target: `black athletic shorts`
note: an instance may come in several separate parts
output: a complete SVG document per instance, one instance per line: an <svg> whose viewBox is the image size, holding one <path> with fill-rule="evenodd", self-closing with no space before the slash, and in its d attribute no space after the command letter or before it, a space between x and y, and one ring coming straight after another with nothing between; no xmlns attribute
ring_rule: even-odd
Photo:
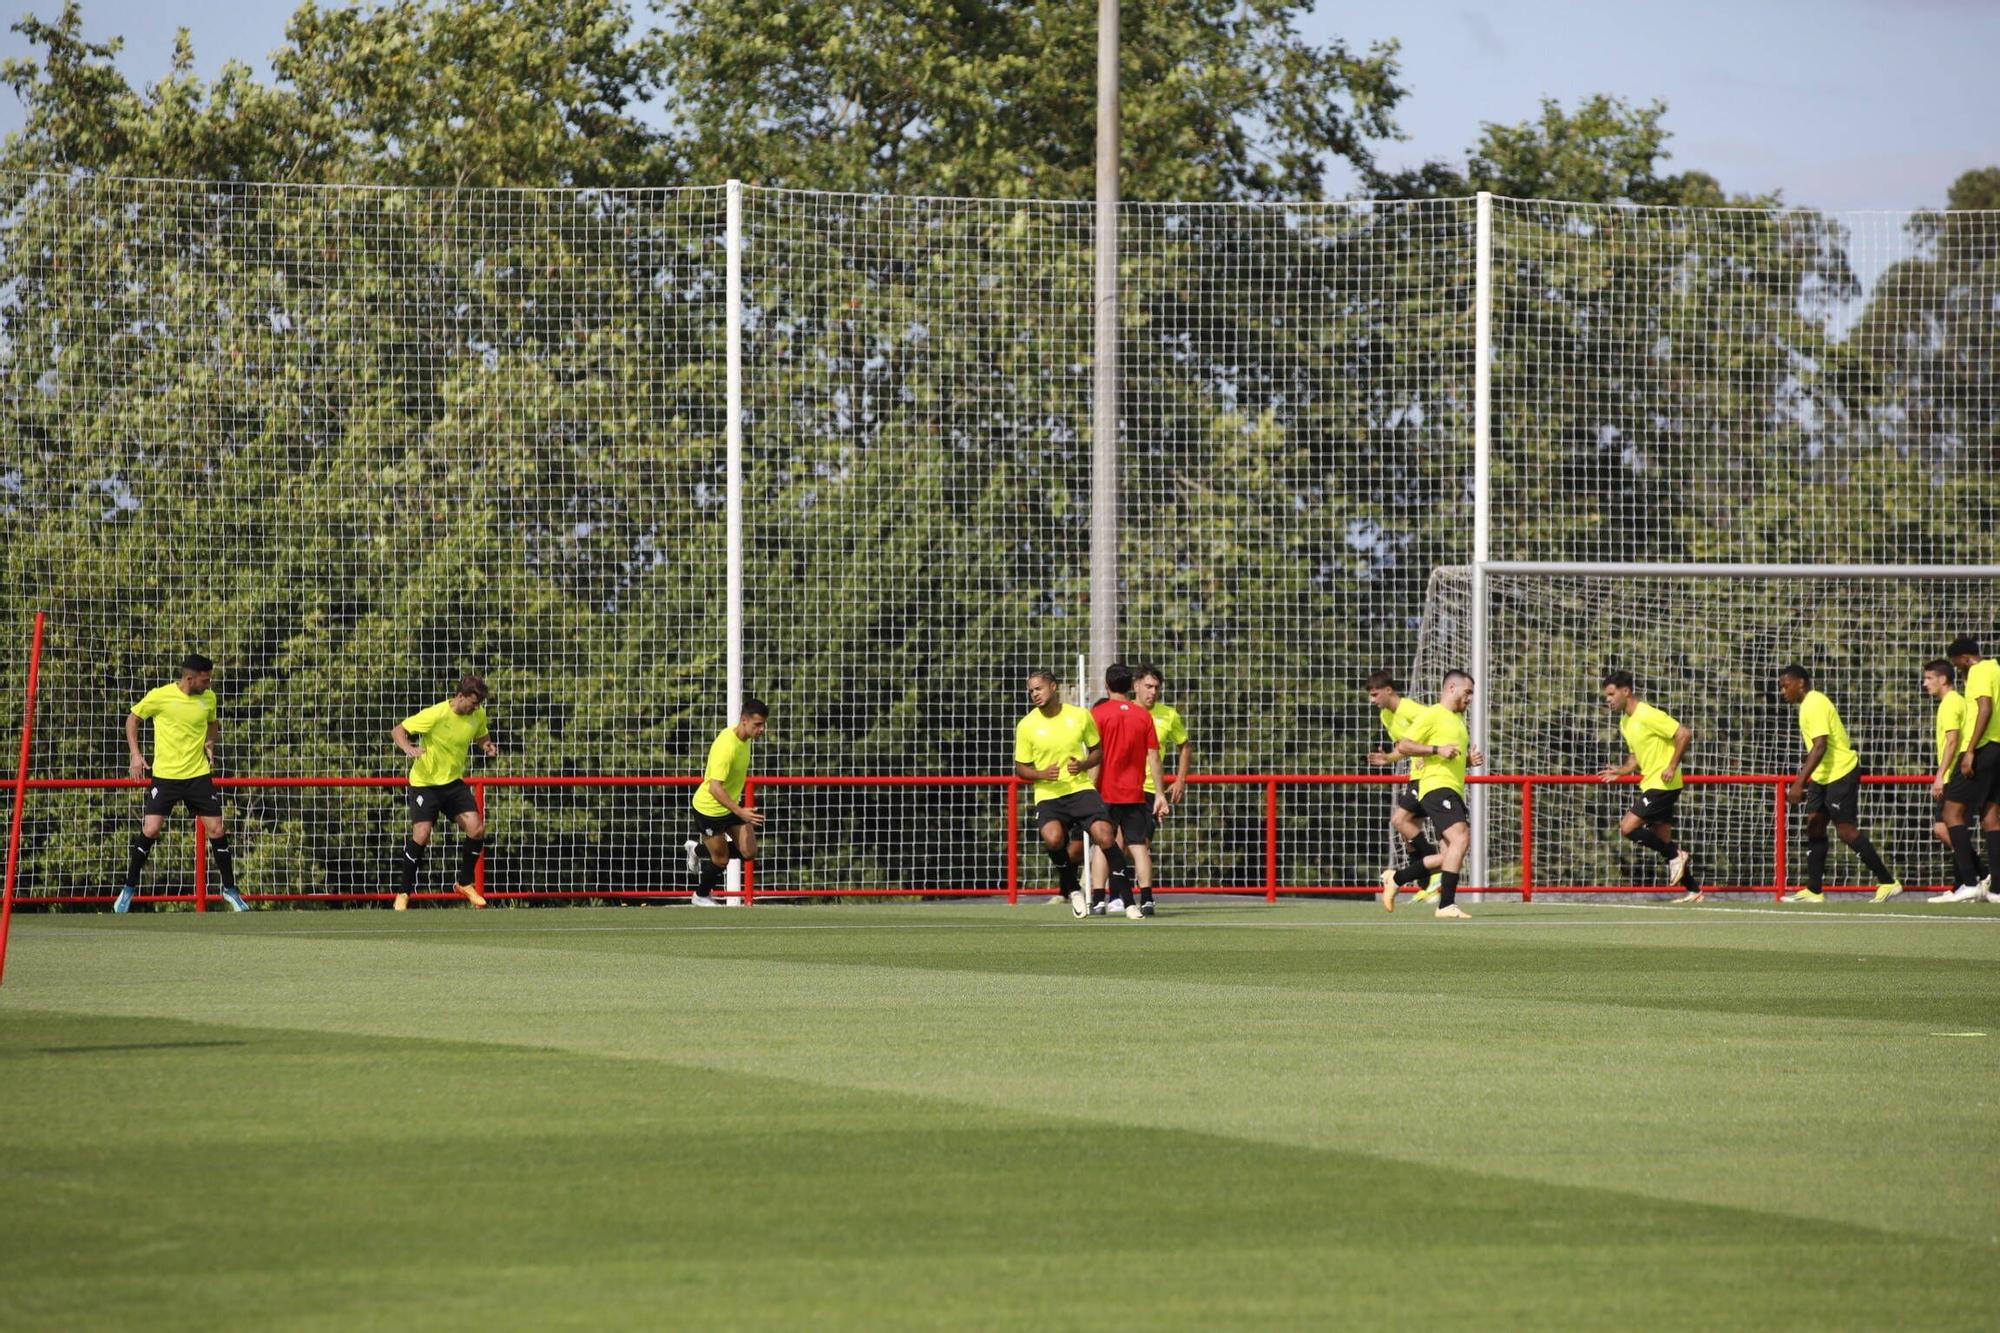
<svg viewBox="0 0 2000 1333"><path fill-rule="evenodd" d="M1454 825L1469 823L1469 813L1465 795L1449 788L1437 788L1420 798L1423 812L1440 835Z"/></svg>
<svg viewBox="0 0 2000 1333"><path fill-rule="evenodd" d="M220 817L223 813L222 802L214 786L211 773L190 778L180 779L152 778L143 808L145 816L170 816L178 804L185 802L190 812L196 815Z"/></svg>
<svg viewBox="0 0 2000 1333"><path fill-rule="evenodd" d="M1116 829L1122 834L1126 846L1147 846L1157 825L1150 800L1136 803L1109 803L1106 808L1109 816Z"/></svg>
<svg viewBox="0 0 2000 1333"><path fill-rule="evenodd" d="M1821 784L1809 781L1805 785L1801 810L1805 815L1824 814L1828 821L1837 825L1858 823L1858 804L1862 771L1858 766L1846 775L1828 784Z"/></svg>
<svg viewBox="0 0 2000 1333"><path fill-rule="evenodd" d="M1659 823L1671 823L1675 820L1679 798L1683 789L1677 788L1669 790L1641 790L1637 792L1628 810L1630 814L1638 817L1644 826Z"/></svg>
<svg viewBox="0 0 2000 1333"><path fill-rule="evenodd" d="M431 823L440 819L455 820L460 814L477 811L477 805L469 785L462 780L434 786L410 786L405 793L412 824Z"/></svg>
<svg viewBox="0 0 2000 1333"><path fill-rule="evenodd" d="M1060 822L1070 831L1086 830L1089 824L1099 821L1109 822L1110 814L1099 793L1092 787L1058 798L1037 803L1035 813L1037 826L1043 826L1053 822Z"/></svg>
<svg viewBox="0 0 2000 1333"><path fill-rule="evenodd" d="M2000 741L1989 741L1974 751L1973 773L1969 775L1958 773L1946 785L1946 799L1963 802L1972 816L1977 820L1986 805L2000 799Z"/></svg>
<svg viewBox="0 0 2000 1333"><path fill-rule="evenodd" d="M696 809L692 810L694 834L699 839L705 839L726 833L730 829L743 825L745 821L742 817L728 812L718 815L712 815Z"/></svg>
<svg viewBox="0 0 2000 1333"><path fill-rule="evenodd" d="M1407 782L1396 790L1393 800L1393 807L1421 819L1424 813L1423 807L1417 794L1416 785L1412 782Z"/></svg>

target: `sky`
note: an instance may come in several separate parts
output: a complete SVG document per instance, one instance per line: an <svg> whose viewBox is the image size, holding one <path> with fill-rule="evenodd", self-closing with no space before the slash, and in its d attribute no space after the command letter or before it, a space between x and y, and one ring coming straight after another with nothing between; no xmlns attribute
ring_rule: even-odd
<svg viewBox="0 0 2000 1333"><path fill-rule="evenodd" d="M1411 0L1395 5L1322 0L1301 26L1310 37L1340 37L1360 51L1376 40L1397 39L1407 95L1397 117L1408 139L1382 147L1379 159L1394 168L1440 157L1458 164L1486 122L1512 123L1536 117L1543 97L1573 107L1592 93L1614 93L1636 104L1665 100L1673 170L1707 170L1731 193L1781 192L1786 202L1830 209L1906 209L1941 205L1952 180L1969 168L2000 164L2000 84L1991 67L2000 46L2000 0L1674 0L1670 4L1566 3L1561 0ZM293 0L84 0L85 29L92 38L126 37L120 65L136 85L164 73L177 27L191 29L200 74L211 77L226 59L239 58L268 76L268 53L280 44ZM23 108L11 94L0 92L0 133L20 127ZM58 13L61 0L15 0L12 12ZM18 33L0 34L0 56L31 54ZM1352 176L1336 175L1327 184L1333 198L1353 191Z"/></svg>

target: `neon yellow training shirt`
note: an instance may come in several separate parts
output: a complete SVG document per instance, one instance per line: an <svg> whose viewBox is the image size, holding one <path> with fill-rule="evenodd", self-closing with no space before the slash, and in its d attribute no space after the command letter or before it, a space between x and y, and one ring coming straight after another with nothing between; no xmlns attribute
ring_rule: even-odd
<svg viewBox="0 0 2000 1333"><path fill-rule="evenodd" d="M1680 727L1678 721L1657 707L1641 701L1631 712L1621 714L1619 721L1620 732L1629 750L1638 760L1640 768L1640 790L1678 790L1684 786L1684 780L1678 772L1670 783L1660 778L1673 754L1674 738Z"/></svg>
<svg viewBox="0 0 2000 1333"><path fill-rule="evenodd" d="M1827 746L1820 763L1810 775L1810 780L1823 786L1844 777L1858 766L1858 758L1837 710L1828 697L1818 690L1809 690L1799 704L1799 723L1805 746L1809 749L1816 737L1827 737Z"/></svg>
<svg viewBox="0 0 2000 1333"><path fill-rule="evenodd" d="M1162 702L1157 702L1148 709L1152 717L1160 746L1163 771L1167 772L1171 782L1178 760L1178 748L1190 740L1181 716L1175 708ZM1142 789L1146 795L1158 794L1149 766Z"/></svg>
<svg viewBox="0 0 2000 1333"><path fill-rule="evenodd" d="M730 813L711 792L708 784L712 780L721 782L734 801L741 805L749 768L751 743L737 735L733 725L719 732L710 748L703 774L703 780L696 790L691 803L696 812L711 816L721 816Z"/></svg>
<svg viewBox="0 0 2000 1333"><path fill-rule="evenodd" d="M1407 735L1410 727L1427 707L1411 697L1402 696L1395 710L1378 709L1378 716L1390 739L1391 747ZM1409 779L1414 782L1420 779L1424 763L1423 756L1409 757Z"/></svg>
<svg viewBox="0 0 2000 1333"><path fill-rule="evenodd" d="M1966 737L1968 746L1975 749L1984 744L2000 741L2000 660L1985 657L1967 669L1964 696L1966 703L1966 726L1968 730L1976 719L1978 702L1983 698L1992 699L1993 703L1983 735L1977 738Z"/></svg>
<svg viewBox="0 0 2000 1333"><path fill-rule="evenodd" d="M1976 717L1967 700L1955 690L1950 690L1938 700L1935 718L1935 741L1937 760L1940 768L1955 763L1970 745L1966 732ZM1953 731L1959 732L1957 743L1947 750L1946 736Z"/></svg>
<svg viewBox="0 0 2000 1333"><path fill-rule="evenodd" d="M153 777L176 781L201 776L212 772L205 749L209 725L218 718L217 698L212 689L190 696L172 682L150 691L131 710L133 714L154 723L154 757L151 769Z"/></svg>
<svg viewBox="0 0 2000 1333"><path fill-rule="evenodd" d="M462 716L452 711L449 699L432 705L405 719L400 725L412 736L421 736L423 753L413 763L409 777L410 785L419 787L442 786L463 778L469 769L469 750L473 743L489 734L488 719L483 705Z"/></svg>
<svg viewBox="0 0 2000 1333"><path fill-rule="evenodd" d="M1410 725L1402 739L1427 746L1454 745L1458 747L1457 757L1448 759L1438 756L1425 757L1424 768L1418 779L1418 793L1420 797L1438 790L1449 790L1463 795L1466 789L1466 772L1470 739L1463 716L1440 703L1425 708Z"/></svg>
<svg viewBox="0 0 2000 1333"><path fill-rule="evenodd" d="M1056 716L1050 718L1039 709L1032 710L1017 724L1014 753L1015 761L1039 769L1057 767L1063 771L1056 780L1034 782L1033 795L1036 802L1043 802L1093 788L1092 775L1087 771L1070 774L1063 760L1085 758L1090 747L1099 743L1100 737L1095 721L1087 710L1075 705L1063 705Z"/></svg>

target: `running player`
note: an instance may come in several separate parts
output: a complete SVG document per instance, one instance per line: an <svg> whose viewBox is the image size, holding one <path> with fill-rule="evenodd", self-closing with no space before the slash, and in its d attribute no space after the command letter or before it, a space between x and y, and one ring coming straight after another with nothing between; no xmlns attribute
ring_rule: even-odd
<svg viewBox="0 0 2000 1333"><path fill-rule="evenodd" d="M1088 773L1103 760L1100 738L1093 716L1081 707L1063 704L1059 685L1051 671L1034 671L1026 682L1032 709L1016 726L1013 773L1018 780L1033 783L1038 832L1075 917L1089 916L1090 905L1079 883L1080 853L1072 853L1070 835L1073 828L1085 833L1114 869L1122 868L1123 858L1117 852L1109 814Z"/></svg>
<svg viewBox="0 0 2000 1333"><path fill-rule="evenodd" d="M1959 775L1967 781L1961 792L1969 821L1977 818L1983 831L1987 866L2000 868L2000 661L1980 655L1978 641L1970 636L1960 636L1947 647L1947 658L1965 674L1964 697L1967 711L1964 745L1959 761ZM1969 827L1961 834L1954 833L1954 854L1960 877L1954 894L1960 902L1971 899L1963 890L1974 882L1963 878L1967 857L1960 853L1958 839L1962 838L1969 851L1973 839Z"/></svg>
<svg viewBox="0 0 2000 1333"><path fill-rule="evenodd" d="M1153 915L1153 882L1149 842L1157 819L1168 813L1169 804L1158 788L1164 785L1158 734L1152 716L1134 700L1134 677L1131 668L1115 663L1106 673L1107 697L1090 711L1100 737L1103 759L1097 770L1096 785L1114 827L1116 845L1112 853L1096 852L1095 878L1109 898L1103 909L1108 913L1122 912L1131 920ZM1120 869L1110 869L1112 855L1122 852L1125 863ZM1155 789L1149 798L1144 788L1149 778Z"/></svg>
<svg viewBox="0 0 2000 1333"><path fill-rule="evenodd" d="M1397 788L1391 804L1390 821L1392 831L1405 843L1410 863L1434 870L1439 863L1437 850L1424 835L1423 814L1416 787L1423 761L1410 760L1407 782ZM1363 684L1393 747L1426 706L1401 694L1390 672L1384 669L1369 676ZM1370 749L1366 758L1370 765L1382 767L1402 762L1402 757L1393 750ZM1427 886L1416 894L1412 901L1420 903L1436 899L1440 881L1438 873L1431 874Z"/></svg>
<svg viewBox="0 0 2000 1333"><path fill-rule="evenodd" d="M1702 902L1703 893L1691 870L1691 853L1674 842L1674 831L1678 802L1685 783L1679 768L1694 733L1662 710L1637 698L1631 672L1613 669L1601 679L1604 701L1615 715L1629 754L1623 763L1600 770L1598 777L1606 783L1637 773L1641 780L1637 795L1619 823L1622 836L1660 855L1666 862L1668 884L1685 886L1685 894L1675 902L1689 904Z"/></svg>
<svg viewBox="0 0 2000 1333"><path fill-rule="evenodd" d="M737 723L720 731L710 746L701 783L692 798L695 840L707 856L701 857L693 844L688 849L691 868L698 871L698 881L690 902L697 907L721 907L720 890L731 857L753 864L757 855L758 831L764 823L763 813L742 804L748 775L751 743L766 733L770 708L761 699L749 698L742 705Z"/></svg>
<svg viewBox="0 0 2000 1333"><path fill-rule="evenodd" d="M1959 773L1959 759L1965 748L1970 718L1965 698L1955 689L1955 672L1951 661L1937 658L1924 666L1922 681L1926 693L1937 703L1934 726L1938 767L1930 787L1935 803L1933 835L1952 851L1954 887L1927 899L1931 903L1973 901L1987 895L1980 881L1988 873L1980 861L1971 834L1969 805L1976 793L1976 778Z"/></svg>
<svg viewBox="0 0 2000 1333"><path fill-rule="evenodd" d="M399 879L392 910L407 910L416 879L427 858L436 820L442 817L457 823L463 833L454 880L455 891L477 909L488 905L476 886L476 871L484 849L485 819L464 777L470 766L470 749L476 742L488 758L498 757L499 749L491 735L484 703L491 694L485 681L475 674L461 675L453 695L404 719L390 730L393 742L413 761L406 794L412 827L398 863Z"/></svg>
<svg viewBox="0 0 2000 1333"><path fill-rule="evenodd" d="M1438 919L1467 919L1469 915L1456 905L1455 898L1465 857L1470 847L1469 811L1466 796L1466 769L1483 765L1484 755L1471 743L1464 717L1476 685L1469 673L1454 669L1445 675L1439 700L1416 718L1393 748L1400 756L1426 759L1418 783L1420 805L1444 844L1441 854ZM1417 882L1427 871L1419 864L1383 871L1380 899L1385 909L1393 912L1398 888Z"/></svg>
<svg viewBox="0 0 2000 1333"><path fill-rule="evenodd" d="M1170 811L1180 805L1186 795L1192 774L1193 750L1189 734L1182 716L1175 707L1162 701L1164 678L1159 666L1144 663L1135 670L1134 699L1152 716L1159 742L1163 767L1171 758L1175 774L1165 785L1164 794L1149 770L1145 780L1144 795L1148 799L1163 793L1167 798ZM1149 894L1142 906L1146 915L1153 915L1152 900ZM1149 844L1147 852L1150 863L1152 850Z"/></svg>
<svg viewBox="0 0 2000 1333"><path fill-rule="evenodd" d="M1835 706L1825 694L1811 688L1810 674L1796 663L1780 669L1779 689L1786 702L1796 706L1806 753L1795 778L1790 781L1788 800L1807 814L1807 885L1782 900L1788 902L1823 903L1823 884L1829 845L1825 830L1830 822L1878 880L1874 901L1881 902L1900 894L1903 889L1857 821L1861 772L1859 760Z"/></svg>
<svg viewBox="0 0 2000 1333"><path fill-rule="evenodd" d="M130 775L140 781L152 777L143 807L141 829L131 845L127 873L113 906L116 913L128 913L150 853L169 815L182 802L202 821L222 886L220 894L236 913L249 910L237 888L233 848L226 831L222 803L213 786L212 773L219 734L218 703L211 686L214 668L211 658L191 653L181 663L177 680L152 690L133 706L125 720ZM150 766L139 743L139 723L152 720L155 757Z"/></svg>

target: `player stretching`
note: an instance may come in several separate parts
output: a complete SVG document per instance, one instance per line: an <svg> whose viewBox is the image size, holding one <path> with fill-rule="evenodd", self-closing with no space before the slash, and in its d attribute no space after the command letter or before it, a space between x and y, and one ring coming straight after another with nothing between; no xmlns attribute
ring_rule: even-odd
<svg viewBox="0 0 2000 1333"><path fill-rule="evenodd" d="M1925 664L1922 683L1926 692L1937 704L1934 726L1938 767L1930 787L1937 807L1932 828L1934 836L1951 850L1954 869L1954 888L1926 899L1932 903L1973 901L1987 895L1980 881L1988 874L1978 857L1969 820L1977 793L1976 778L1959 772L1959 760L1965 749L1971 716L1965 699L1955 688L1955 673L1951 661L1940 659Z"/></svg>
<svg viewBox="0 0 2000 1333"><path fill-rule="evenodd" d="M720 731L709 749L702 782L692 799L695 838L708 855L703 859L689 846L690 869L698 869L698 882L690 903L699 907L719 907L722 903L716 891L721 887L732 855L749 865L757 856L757 833L765 821L763 814L742 804L749 766L751 742L766 734L770 706L753 697L743 703L737 723Z"/></svg>
<svg viewBox="0 0 2000 1333"><path fill-rule="evenodd" d="M1464 717L1476 687L1470 674L1456 669L1446 673L1438 702L1421 712L1394 746L1397 755L1426 759L1418 783L1420 805L1443 842L1437 918L1467 919L1469 915L1456 905L1455 897L1470 840L1466 790L1466 769L1483 765L1485 756L1471 744ZM1414 884L1427 873L1421 863L1383 871L1380 899L1385 909L1393 911L1398 887Z"/></svg>
<svg viewBox="0 0 2000 1333"><path fill-rule="evenodd" d="M1074 915L1080 919L1090 914L1090 904L1080 886L1077 861L1070 850L1070 829L1080 827L1103 854L1113 873L1123 870L1124 857L1117 849L1108 812L1088 773L1102 761L1100 738L1093 716L1081 707L1063 704L1054 674L1035 670L1026 681L1032 709L1015 727L1014 774L1018 780L1032 782L1038 832Z"/></svg>
<svg viewBox="0 0 2000 1333"><path fill-rule="evenodd" d="M1115 663L1106 673L1107 698L1091 710L1102 748L1102 761L1097 771L1097 788L1115 831L1117 847L1130 861L1124 869L1111 872L1106 854L1099 852L1095 863L1099 882L1108 887L1107 912L1123 911L1130 920L1153 915L1153 879L1149 843L1157 819L1166 816L1170 807L1158 788L1165 785L1154 718L1134 700L1134 677L1131 668ZM1149 799L1144 787L1149 778L1155 789Z"/></svg>
<svg viewBox="0 0 2000 1333"><path fill-rule="evenodd" d="M1424 835L1422 807L1418 798L1417 782L1422 768L1421 760L1410 760L1408 781L1396 790L1391 807L1390 826L1407 848L1410 863L1434 869L1440 862L1436 849ZM1401 695L1389 671L1376 671L1364 683L1371 704L1375 706L1392 748L1426 707L1416 700ZM1393 750L1369 750L1366 761L1373 766L1389 766L1401 762L1401 756ZM1426 887L1415 895L1413 902L1420 903L1433 900L1438 896L1439 875L1433 872Z"/></svg>
<svg viewBox="0 0 2000 1333"><path fill-rule="evenodd" d="M1685 894L1675 902L1687 904L1703 902L1703 893L1691 870L1691 853L1674 842L1674 830L1678 801L1685 784L1679 768L1694 733L1662 710L1635 697L1632 673L1613 669L1601 679L1604 702L1615 714L1629 754L1622 764L1600 770L1598 777L1606 783L1637 773L1641 780L1637 795L1620 822L1620 833L1631 841L1658 853L1666 861L1668 884L1685 886Z"/></svg>
<svg viewBox="0 0 2000 1333"><path fill-rule="evenodd" d="M1843 841L1853 849L1878 881L1874 902L1885 901L1903 890L1866 834L1858 826L1858 801L1861 775L1858 756L1836 709L1826 694L1810 688L1810 674L1800 665L1787 665L1779 674L1780 691L1785 701L1796 706L1806 754L1789 789L1789 801L1807 813L1807 886L1782 899L1788 902L1823 903L1823 882L1828 851L1827 824L1832 823Z"/></svg>
<svg viewBox="0 0 2000 1333"><path fill-rule="evenodd" d="M178 680L150 691L131 710L125 721L132 778L145 780L150 766L138 741L139 721L153 720L155 759L150 767L152 780L143 806L141 831L131 845L127 874L113 906L116 913L127 913L134 899L140 879L167 817L182 802L200 819L207 835L222 886L221 895L235 912L248 911L248 905L237 890L233 850L225 828L222 804L211 777L219 731L217 698L211 688L214 662L199 654L189 654L180 665Z"/></svg>
<svg viewBox="0 0 2000 1333"><path fill-rule="evenodd" d="M1966 781L1960 792L1967 816L1956 826L1947 818L1948 830L1962 828L1963 832L1951 832L1959 883L1952 896L1957 901L1971 901L1978 882L1965 877L1973 844L1970 820L1978 819L1983 830L1988 868L2000 866L2000 661L1981 657L1976 639L1961 636L1949 645L1946 656L1965 673L1965 741L1959 761L1959 776ZM1988 901L2000 901L1987 893Z"/></svg>
<svg viewBox="0 0 2000 1333"><path fill-rule="evenodd" d="M1175 708L1161 700L1164 684L1163 674L1157 665L1145 664L1135 669L1134 698L1153 718L1164 765L1170 751L1174 756L1175 776L1167 783L1165 793L1170 809L1177 808L1185 797L1192 773L1193 749L1183 718ZM1145 779L1144 794L1148 799L1161 793L1150 770ZM1145 915L1153 915L1151 894L1144 903ZM1147 850L1150 863L1151 846Z"/></svg>
<svg viewBox="0 0 2000 1333"><path fill-rule="evenodd" d="M455 891L478 909L488 904L475 885L478 863L484 849L485 820L464 777L469 768L471 747L476 741L488 758L497 757L499 750L491 736L484 703L491 693L482 678L469 674L461 676L453 695L410 716L391 729L394 744L413 760L406 797L412 826L398 863L399 879L392 910L407 911L417 876L426 860L436 820L441 817L457 822L463 834L454 881ZM422 737L421 746L412 737Z"/></svg>

